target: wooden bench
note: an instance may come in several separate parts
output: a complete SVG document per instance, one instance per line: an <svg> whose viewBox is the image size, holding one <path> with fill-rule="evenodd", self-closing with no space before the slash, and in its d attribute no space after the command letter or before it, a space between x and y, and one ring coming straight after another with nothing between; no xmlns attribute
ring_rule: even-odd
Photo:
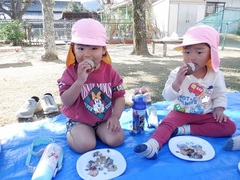
<svg viewBox="0 0 240 180"><path fill-rule="evenodd" d="M22 48L21 46L8 46L10 47L6 46L4 47L0 47L0 52L5 52L14 51L18 52L23 49Z"/></svg>
<svg viewBox="0 0 240 180"><path fill-rule="evenodd" d="M155 51L155 44L163 44L163 57L166 57L167 55L167 44L181 44L183 40L181 39L176 40L166 39L152 39L152 52L154 55Z"/></svg>

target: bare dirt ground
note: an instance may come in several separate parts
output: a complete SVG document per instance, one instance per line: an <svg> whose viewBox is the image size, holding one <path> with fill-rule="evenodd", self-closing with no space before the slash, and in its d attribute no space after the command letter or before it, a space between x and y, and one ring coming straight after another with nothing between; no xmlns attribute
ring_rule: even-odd
<svg viewBox="0 0 240 180"><path fill-rule="evenodd" d="M33 96L37 96L40 98L47 92L52 93L57 104L61 107L61 101L59 95L57 83L57 79L60 78L65 68L65 60L69 45L63 44L61 45L57 45L58 60L48 62L44 62L40 60L41 55L44 54L44 48L39 46L33 47L23 47L21 51L17 52L13 51L9 52L0 52L0 82L1 86L0 91L0 105L1 109L0 120L0 126L4 126L13 123L21 122L21 120L16 118L15 113L23 104L26 100ZM113 65L123 78L126 91L126 107L129 107L130 103L129 99L132 93L133 89L144 86L148 87L151 93L153 103L162 100L161 92L170 71L174 68L182 64L181 52L172 51L174 45L168 45L168 56L164 58L162 56L162 45L157 44L155 53L152 57L146 57L131 55L130 54L133 48L133 45L118 44L120 45L108 45L108 50L112 58ZM228 91L240 91L240 49L229 49L225 48L223 51L219 49L220 56L222 60L221 68L225 75ZM41 112L36 113L33 119L29 119L26 121L32 121L39 120L46 118ZM149 53L153 52L149 43ZM58 114L53 114L50 116L55 116Z"/></svg>

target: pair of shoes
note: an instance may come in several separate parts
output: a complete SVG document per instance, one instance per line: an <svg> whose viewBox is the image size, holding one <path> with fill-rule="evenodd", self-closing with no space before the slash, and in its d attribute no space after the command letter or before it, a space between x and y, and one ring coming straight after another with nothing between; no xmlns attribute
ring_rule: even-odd
<svg viewBox="0 0 240 180"><path fill-rule="evenodd" d="M46 93L41 100L41 105L43 109L44 114L50 114L55 112L59 112L59 109L56 103L55 102L53 97L52 94L48 93Z"/></svg>
<svg viewBox="0 0 240 180"><path fill-rule="evenodd" d="M32 118L35 112L36 112L42 107L44 114L49 114L55 112L59 112L59 109L53 98L52 94L48 93L47 92L39 102L39 98L36 96L34 96L27 100L21 108L16 112L16 116L19 118ZM41 102L41 107L40 105Z"/></svg>

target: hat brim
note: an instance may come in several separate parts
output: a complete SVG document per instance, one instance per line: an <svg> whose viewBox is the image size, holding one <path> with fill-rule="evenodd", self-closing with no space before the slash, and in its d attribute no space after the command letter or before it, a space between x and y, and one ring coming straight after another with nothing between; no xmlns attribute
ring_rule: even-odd
<svg viewBox="0 0 240 180"><path fill-rule="evenodd" d="M81 44L87 45L98 46L106 46L106 42L105 42L100 39L99 41L99 39L85 38L78 38L80 37L75 38L73 37L71 41L72 43Z"/></svg>
<svg viewBox="0 0 240 180"><path fill-rule="evenodd" d="M207 43L205 41L201 41L195 40L197 41L192 40L194 41L188 42L187 43L183 41L182 43L174 47L174 50L180 51L184 49L182 48L188 46L202 43Z"/></svg>
<svg viewBox="0 0 240 180"><path fill-rule="evenodd" d="M73 52L73 43L71 43L69 47L69 48L66 60L66 66L68 67L73 64L75 63L75 56ZM106 63L111 65L112 63L109 53L106 51L106 54L102 56L102 61L104 61Z"/></svg>
<svg viewBox="0 0 240 180"><path fill-rule="evenodd" d="M211 50L211 62L209 66L216 72L219 71L220 59L218 53L218 49L214 48L214 47L209 45ZM184 42L174 47L174 50L181 51L183 51L183 47L184 47L188 46L202 43L207 43L204 41L192 41L189 43L184 43Z"/></svg>

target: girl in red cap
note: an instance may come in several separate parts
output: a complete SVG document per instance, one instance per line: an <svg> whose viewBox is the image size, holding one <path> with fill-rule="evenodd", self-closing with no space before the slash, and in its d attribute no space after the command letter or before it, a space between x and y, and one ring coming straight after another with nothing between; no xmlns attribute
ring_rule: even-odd
<svg viewBox="0 0 240 180"><path fill-rule="evenodd" d="M152 159L157 159L158 152L171 136L190 134L196 136L223 137L230 136L236 131L236 124L223 113L227 105L226 88L223 74L219 69L220 60L218 54L219 34L214 28L204 25L191 27L184 36L182 44L176 47L176 49L181 49L183 53L183 57L184 65L173 70L170 74L164 88L162 94L165 99L173 103L168 107L170 111L147 142L136 146L134 151L141 156Z"/></svg>
<svg viewBox="0 0 240 180"><path fill-rule="evenodd" d="M74 24L72 28L72 37L66 63L67 67L62 76L58 81L59 89L62 102L63 103L61 111L68 119L66 124L67 128L67 140L70 147L75 151L79 153L84 153L95 148L96 144L96 136L100 138L102 142L112 147L120 146L124 140L124 133L120 125L119 120L125 105L125 98L124 100L125 91L122 84L123 80L122 79L111 65L111 60L106 47L106 30L100 22L92 19L81 19Z"/></svg>

